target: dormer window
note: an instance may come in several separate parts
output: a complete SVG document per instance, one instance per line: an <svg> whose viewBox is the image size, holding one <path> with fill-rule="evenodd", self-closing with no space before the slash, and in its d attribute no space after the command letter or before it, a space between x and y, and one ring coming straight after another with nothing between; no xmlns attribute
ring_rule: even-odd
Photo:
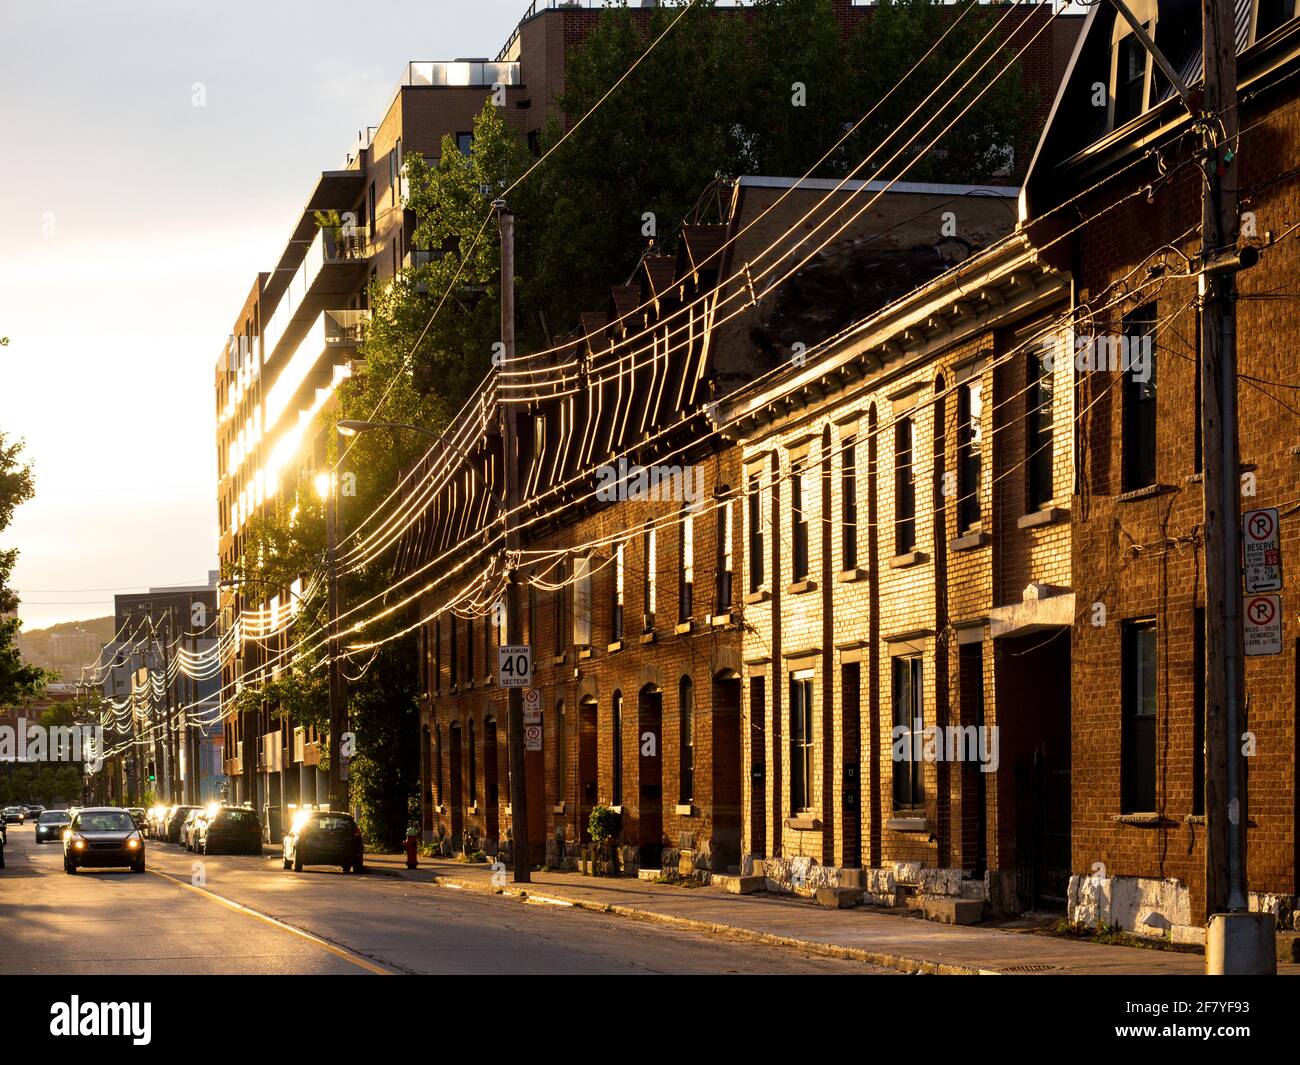
<svg viewBox="0 0 1300 1065"><path fill-rule="evenodd" d="M1116 56L1113 127L1119 127L1143 112L1146 98L1146 83L1148 54L1135 34L1130 33L1118 41Z"/></svg>
<svg viewBox="0 0 1300 1065"><path fill-rule="evenodd" d="M1251 40L1252 44L1264 38L1295 16L1295 0L1257 0L1254 16L1254 25Z"/></svg>

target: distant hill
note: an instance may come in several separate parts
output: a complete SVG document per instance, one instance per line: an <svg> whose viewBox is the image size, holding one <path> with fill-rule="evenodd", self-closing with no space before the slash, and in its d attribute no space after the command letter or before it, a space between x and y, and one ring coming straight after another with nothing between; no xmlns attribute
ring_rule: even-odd
<svg viewBox="0 0 1300 1065"><path fill-rule="evenodd" d="M66 683L78 682L82 666L94 663L99 656L102 646L110 640L114 633L114 617L107 617L61 623L47 628L20 632L15 640L19 651L26 661L59 674Z"/></svg>

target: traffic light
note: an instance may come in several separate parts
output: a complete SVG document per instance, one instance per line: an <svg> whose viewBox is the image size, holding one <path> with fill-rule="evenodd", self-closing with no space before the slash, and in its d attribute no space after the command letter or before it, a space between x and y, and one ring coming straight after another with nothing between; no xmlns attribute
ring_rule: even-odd
<svg viewBox="0 0 1300 1065"><path fill-rule="evenodd" d="M156 781L156 776L154 764L150 761L148 768L148 780L152 783Z"/></svg>

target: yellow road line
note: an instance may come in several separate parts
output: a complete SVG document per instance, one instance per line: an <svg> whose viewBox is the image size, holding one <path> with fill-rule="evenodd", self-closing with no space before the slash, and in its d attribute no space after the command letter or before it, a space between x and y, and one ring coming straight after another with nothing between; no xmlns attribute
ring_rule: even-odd
<svg viewBox="0 0 1300 1065"><path fill-rule="evenodd" d="M238 912L295 935L373 974L380 975L394 975L390 971L352 952L337 946L309 933L255 910L163 872L150 868L149 872Z"/></svg>

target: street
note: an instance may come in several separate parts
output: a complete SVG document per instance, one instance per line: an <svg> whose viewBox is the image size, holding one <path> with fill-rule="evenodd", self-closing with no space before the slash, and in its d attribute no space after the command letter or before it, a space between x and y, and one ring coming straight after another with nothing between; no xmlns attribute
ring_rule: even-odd
<svg viewBox="0 0 1300 1065"><path fill-rule="evenodd" d="M32 825L10 826L5 870L0 871L0 927L5 930L0 972L7 975L206 974L892 974L893 970L649 925L622 918L401 881L375 873L346 877L338 869L312 868L299 873L283 870L278 859L191 855L179 846L148 842L148 872L141 877L122 870L83 870L70 877L63 872L59 845L34 843Z"/></svg>

